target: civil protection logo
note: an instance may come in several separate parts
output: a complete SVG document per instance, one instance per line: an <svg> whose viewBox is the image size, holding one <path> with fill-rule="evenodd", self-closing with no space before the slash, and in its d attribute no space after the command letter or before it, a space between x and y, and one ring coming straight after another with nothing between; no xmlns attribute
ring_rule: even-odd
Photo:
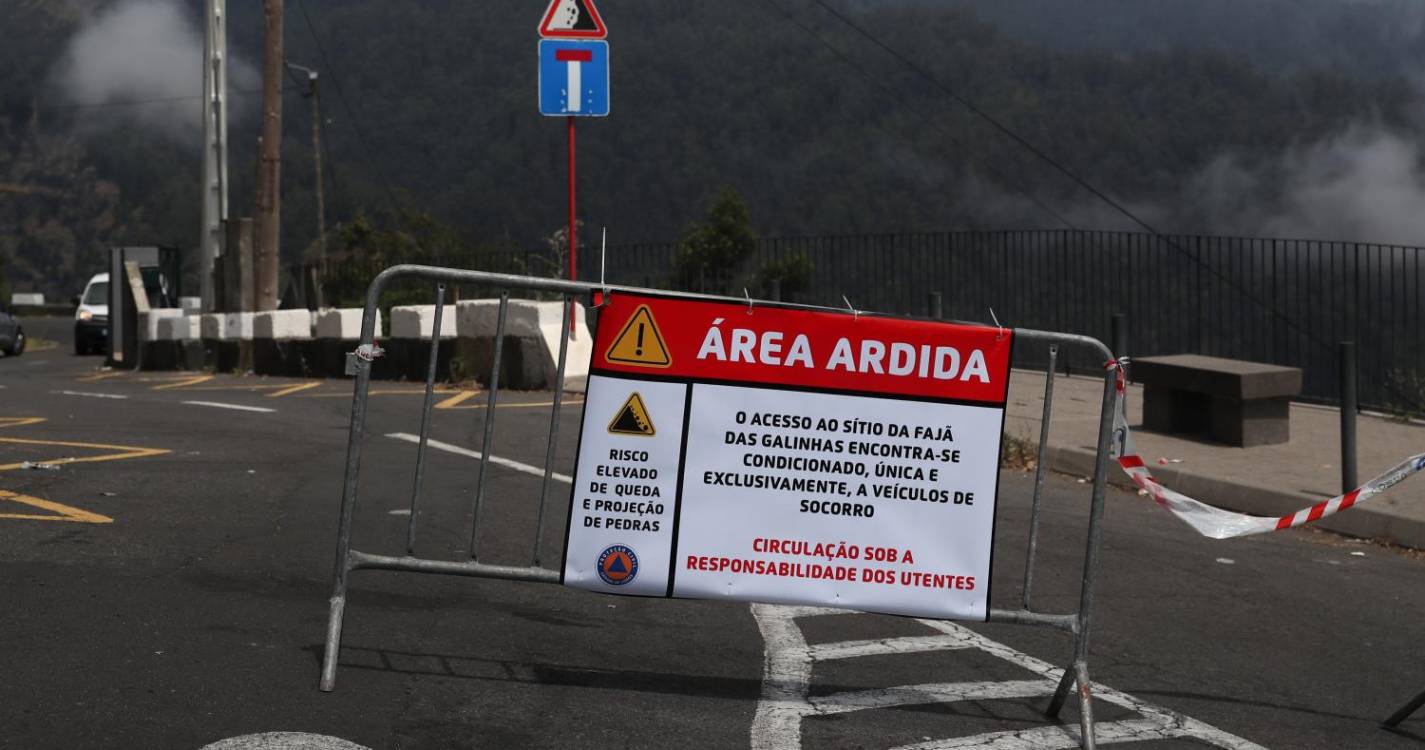
<svg viewBox="0 0 1425 750"><path fill-rule="evenodd" d="M634 580L639 570L638 558L632 549L624 545L618 544L608 547L598 556L598 576L606 583L610 585L619 586L627 584Z"/></svg>

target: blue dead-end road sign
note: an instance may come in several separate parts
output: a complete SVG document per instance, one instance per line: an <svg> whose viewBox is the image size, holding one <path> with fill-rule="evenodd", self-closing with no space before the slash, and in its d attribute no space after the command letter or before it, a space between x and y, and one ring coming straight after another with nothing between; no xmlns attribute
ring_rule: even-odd
<svg viewBox="0 0 1425 750"><path fill-rule="evenodd" d="M610 107L609 55L607 42L542 39L539 43L539 94L541 114L549 116L608 116Z"/></svg>

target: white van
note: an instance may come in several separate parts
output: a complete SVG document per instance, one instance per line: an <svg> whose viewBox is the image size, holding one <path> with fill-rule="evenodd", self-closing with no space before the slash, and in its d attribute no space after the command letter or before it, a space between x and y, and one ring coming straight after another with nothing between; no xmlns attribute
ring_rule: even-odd
<svg viewBox="0 0 1425 750"><path fill-rule="evenodd" d="M75 299L76 304L74 337L75 353L81 355L92 353L106 354L109 332L108 328L109 320L108 300L109 296L109 273L100 273L93 276L88 282L82 294Z"/></svg>

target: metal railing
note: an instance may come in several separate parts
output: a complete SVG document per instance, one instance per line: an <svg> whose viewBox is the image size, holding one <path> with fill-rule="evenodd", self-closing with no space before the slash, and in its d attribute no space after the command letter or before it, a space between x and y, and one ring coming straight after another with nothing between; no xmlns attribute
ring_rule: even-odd
<svg viewBox="0 0 1425 750"><path fill-rule="evenodd" d="M1004 325L1079 333L1111 341L1114 315L1126 321L1126 353L1135 356L1192 353L1300 367L1305 371L1302 399L1330 404L1340 400L1339 341L1355 341L1360 353L1359 400L1362 408L1419 415L1425 411L1425 348L1417 345L1425 323L1425 248L1356 243L1069 230L1020 231L909 233L760 239L748 246L737 268L700 268L673 242L610 245L602 257L595 247L580 253L580 278L622 285L741 296L745 287L754 296L823 306L843 306L843 295L858 307L900 314L927 315L934 306L948 319L987 320L991 309ZM449 252L436 265L545 277L561 275L560 259L542 251L504 249ZM388 264L433 262L425 257L361 258L333 263L322 278L325 305L360 305L366 283ZM401 303L425 293L400 283L388 292L382 306ZM1060 363L1069 368L1095 367L1098 363L1079 362L1066 355ZM1042 367L1041 353L1019 365Z"/></svg>
<svg viewBox="0 0 1425 750"><path fill-rule="evenodd" d="M541 547L552 478L557 476L554 464L573 303L592 304L594 297L651 291L609 285L411 265L391 267L377 275L367 291L359 348L353 354L354 388L332 590L320 682L321 691L333 691L339 662L350 575L357 570L374 569L558 584L560 571L546 562ZM483 440L475 454L480 460L469 517L470 529L466 560L435 559L417 556L415 545L422 504L433 501L422 493L432 407L440 327L432 326L431 350L403 555L378 554L354 548L352 540L366 427L371 361L380 354L374 338L376 312L386 290L395 283L423 285L440 312L450 285L468 285L499 290L499 309L492 337L494 345L484 416ZM538 504L538 523L529 565L492 564L480 558L477 541L492 463L489 448L493 440L510 294L542 293L563 299L562 326L545 459L538 497L514 498ZM1078 607L1067 614L1034 609L1031 595L1044 483L1042 469L1034 487L1022 596L1009 607L989 607L986 621L1045 627L1067 633L1074 638L1073 655L1047 705L1046 715L1057 716L1073 690L1079 701L1082 746L1095 747L1092 689L1088 668L1088 644L1108 479L1112 418L1117 395L1114 371L1099 368L1103 391ZM1085 336L1017 328L1012 333L1022 347L1043 348L1051 367L1057 355L1068 348L1080 349L1086 361L1108 362L1114 356L1101 342ZM1050 371L1046 379L1038 465L1044 466L1055 379ZM730 299L739 305L751 299ZM701 295L675 295L707 299Z"/></svg>
<svg viewBox="0 0 1425 750"><path fill-rule="evenodd" d="M1418 345L1425 326L1425 249L1377 244L1068 230L1034 230L769 238L751 244L739 269L688 269L677 243L611 244L604 259L607 282L740 296L745 286L755 295L839 307L844 296L857 306L894 313L925 315L931 294L940 294L947 319L987 320L991 309L1004 325L1073 332L1109 341L1113 314L1127 315L1127 355L1193 353L1301 367L1305 376L1302 398L1334 404L1339 393L1338 341L1357 341L1360 353L1360 400L1362 407L1395 412L1425 412L1425 348ZM600 278L599 256L597 252L581 254L581 278ZM1025 365L1044 365L1040 356Z"/></svg>

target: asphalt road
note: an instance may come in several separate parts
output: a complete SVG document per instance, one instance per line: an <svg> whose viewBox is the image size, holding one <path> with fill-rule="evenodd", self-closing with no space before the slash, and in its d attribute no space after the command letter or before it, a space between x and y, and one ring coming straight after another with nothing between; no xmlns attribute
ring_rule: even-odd
<svg viewBox="0 0 1425 750"><path fill-rule="evenodd" d="M1045 670L1067 663L1072 644L1063 634L1007 625L945 625L898 617L814 612L733 603L605 597L548 585L366 571L354 573L336 692L317 691L350 408L350 383L97 370L98 358L76 358L62 338L59 347L0 362L0 748L199 748L231 737L280 731L328 735L372 748L648 747L1063 747L1066 734L1040 715ZM1425 745L1425 715L1388 734L1376 723L1425 685L1419 622L1425 621L1425 562L1410 553L1306 530L1226 542L1207 541L1134 494L1110 497L1091 669L1101 694L1095 710L1124 747L1420 748ZM418 432L421 396L415 384L379 384L373 397L354 542L362 550L398 554L405 544L415 447L388 434ZM1089 486L1072 477L1050 477L1035 604L1066 612L1076 604ZM430 453L416 549L422 556L461 560L467 552L476 461L455 452ZM493 472L478 544L484 561L526 566L531 559L539 478L501 467ZM993 603L1011 607L1018 599L1032 474L1003 473ZM549 393L503 394L491 454L538 467L544 463ZM453 445L481 449L484 395L447 392L434 416L433 437ZM544 564L557 568L568 488L551 491ZM557 450L558 471L569 474L580 415L578 400L565 408ZM16 463L95 458L27 470ZM804 661L805 685L786 672Z"/></svg>

